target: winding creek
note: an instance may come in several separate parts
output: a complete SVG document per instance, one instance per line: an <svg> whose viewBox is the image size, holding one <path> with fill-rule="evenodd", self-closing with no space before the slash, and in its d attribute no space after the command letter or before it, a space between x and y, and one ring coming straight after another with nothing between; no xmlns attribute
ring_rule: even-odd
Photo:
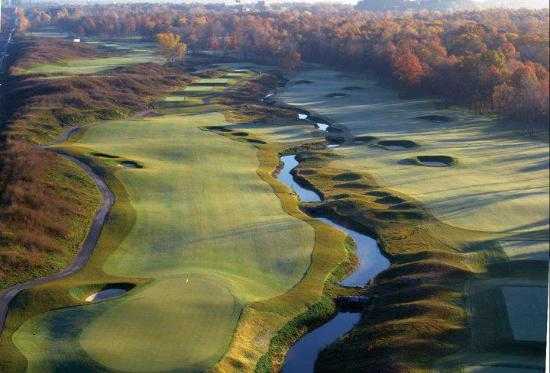
<svg viewBox="0 0 550 373"><path fill-rule="evenodd" d="M286 373L306 373L314 371L315 362L320 352L329 345L350 331L360 321L361 313L357 312L338 312L333 319L302 337L288 352L282 371ZM319 218L317 219L340 230L352 238L355 243L359 260L359 264L356 270L341 282L342 286L355 287L364 286L378 274L389 267L390 263L382 254L376 240L356 231L345 227L327 218ZM319 194L298 184L292 174L292 170L297 167L299 163L296 159L296 155L287 155L280 157L283 167L276 178L291 188L298 196L302 202L318 202L322 200Z"/></svg>

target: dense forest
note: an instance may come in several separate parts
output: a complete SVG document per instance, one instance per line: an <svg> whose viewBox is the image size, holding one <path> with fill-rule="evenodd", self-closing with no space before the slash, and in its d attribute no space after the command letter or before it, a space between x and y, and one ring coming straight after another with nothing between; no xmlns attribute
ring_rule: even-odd
<svg viewBox="0 0 550 373"><path fill-rule="evenodd" d="M372 70L389 79L406 91L440 96L452 103L465 104L481 112L495 112L523 122L548 123L548 87L549 77L548 10L497 10L444 13L423 12L409 15L355 11L332 6L318 6L298 10L245 12L221 7L193 8L183 5L107 5L78 8L62 8L28 9L20 26L24 28L38 28L52 24L79 36L104 35L139 35L153 41L158 33L169 32L179 35L191 51L208 49L229 52L241 58L271 63L276 62L286 69L294 69L304 62L316 62L347 69Z"/></svg>

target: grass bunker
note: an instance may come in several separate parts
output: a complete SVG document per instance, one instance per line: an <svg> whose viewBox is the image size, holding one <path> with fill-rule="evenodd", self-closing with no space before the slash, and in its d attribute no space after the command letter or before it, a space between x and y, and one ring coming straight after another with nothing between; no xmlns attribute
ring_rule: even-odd
<svg viewBox="0 0 550 373"><path fill-rule="evenodd" d="M382 140L376 144L388 150L400 150L413 149L419 147L419 144L411 140Z"/></svg>
<svg viewBox="0 0 550 373"><path fill-rule="evenodd" d="M357 136L352 139L356 142L363 143L369 143L377 140L377 137L373 136L365 135L361 135L363 136Z"/></svg>
<svg viewBox="0 0 550 373"><path fill-rule="evenodd" d="M415 118L418 119L428 121L435 123L447 123L452 121L453 119L447 116L439 115L422 115L424 116L419 116Z"/></svg>
<svg viewBox="0 0 550 373"><path fill-rule="evenodd" d="M412 158L404 159L399 162L401 164L406 164L422 166L429 167L449 167L457 165L458 163L457 159L453 157L444 155L423 155Z"/></svg>

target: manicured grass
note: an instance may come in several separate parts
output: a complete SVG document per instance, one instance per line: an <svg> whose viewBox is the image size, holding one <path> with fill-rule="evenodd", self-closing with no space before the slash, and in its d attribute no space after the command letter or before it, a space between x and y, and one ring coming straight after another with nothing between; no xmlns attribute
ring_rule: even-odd
<svg viewBox="0 0 550 373"><path fill-rule="evenodd" d="M88 129L70 149L102 167L119 198L113 217L90 264L74 278L29 292L20 301L22 305L8 323L15 343L35 371L66 368L150 371L171 370L262 371L279 368L289 345L305 331L328 318L334 310L329 298L343 291L333 285L349 268L349 256L343 235L299 210L295 195L273 178L281 151L322 140L323 133L283 109L261 107L236 94L232 96L245 105L228 108L222 92L240 86L239 74L202 80L155 105L155 116L130 120L103 122ZM500 216L484 224L487 205L478 206L481 216L471 213L482 197L475 197L463 212L451 208L465 203L463 181L457 179L473 167L469 155L481 156L509 137L480 137L486 127L479 125L480 118L454 111L444 113L454 120L436 122L442 129L427 131L429 120L418 118L434 111L432 102L398 100L386 91L380 91L379 102L361 106L345 102L351 97L332 97L345 107L336 112L330 101L321 104L348 125L353 136L371 136L370 125L376 138L328 151L310 146L301 147L298 176L323 192L327 200L319 205L302 207L311 213L329 215L361 231L375 235L393 264L366 292L372 301L357 329L323 353L317 367L322 371L428 370L441 357L469 349L468 301L471 295L465 288L470 281L486 281L488 276L510 276L511 268L490 269L491 263L505 263L506 255L495 239L532 239L529 227L506 233ZM74 289L91 289L93 284L125 280L139 285L125 296L99 304L44 312L65 305L79 305ZM313 83L288 86L293 98L311 102L335 90L333 85L358 85L339 76L323 92L312 71L303 76ZM423 167L400 160L432 155L455 157L456 163L445 169ZM494 205L505 204L504 215L522 211L505 189L495 195L491 185L486 191ZM426 185L429 176L446 193L427 185L432 194L450 201L443 213L427 193L416 194L410 185ZM386 141L414 141L418 147L399 149L373 144ZM403 122L410 116L413 125L383 123L383 110ZM450 172L444 176L456 180L457 192L437 178L435 172ZM459 153L463 136L476 146ZM461 215L470 216L480 227L471 228ZM123 162L134 162L144 168L122 167ZM507 147L498 156L512 156ZM373 124L365 111L381 122ZM7 351L4 333L1 354ZM532 153L528 161L538 160L537 153ZM494 312L504 309L495 301ZM537 168L532 177L541 181ZM56 332L61 322L66 332ZM366 92L378 92L373 84ZM356 115L348 118L347 108ZM249 86L240 87L249 95ZM483 178L474 172L470 178ZM504 221L517 224L512 217Z"/></svg>
<svg viewBox="0 0 550 373"><path fill-rule="evenodd" d="M55 371L69 361L91 368L99 364L111 369L128 369L140 371L183 369L203 370L213 366L230 347L229 358L222 360L219 366L238 362L252 368L260 356L267 351L271 335L321 297L328 274L346 258L342 235L336 234L331 228L317 226L297 209L296 199L270 175L278 163L277 148L258 153L256 146L239 137L239 142L206 130L202 127L226 124L222 111L214 111L220 106L204 105L204 109L182 105L181 109L171 108L170 114L132 120L104 122L89 128L70 149L107 168L107 172L116 176L116 184L122 188L136 217L131 225L125 224L126 232L114 243L110 238L116 231L107 226L98 251L84 271L63 284L50 284L59 294L87 281L140 278L148 283L117 299L96 305L78 307L86 316L86 321L76 320L78 333L46 337L57 323L74 321L74 309L64 309L43 314L39 311L14 334L14 342L35 369L44 365ZM139 169L120 166L121 161L135 161L144 167ZM49 359L53 349L60 351L59 360ZM312 224L319 231L316 241ZM250 327L264 321L262 328ZM122 228L115 219L113 228ZM255 343L258 334L265 340ZM16 314L10 325L17 325Z"/></svg>
<svg viewBox="0 0 550 373"><path fill-rule="evenodd" d="M48 60L48 54L43 55L45 62L36 62L27 64L23 67L19 66L11 72L17 76L38 74L45 76L46 79L58 79L62 77L74 76L88 74L101 74L108 70L119 67L133 65L143 63L164 63L164 58L157 52L155 43L151 43L128 39L117 42L111 42L99 40L80 43L75 43L65 42L64 48L73 48L77 50L87 50L89 55L85 56L53 56ZM39 39L38 43L49 43L54 46L56 42L60 43L64 42L53 38ZM97 49L90 49L89 46L93 46Z"/></svg>
<svg viewBox="0 0 550 373"><path fill-rule="evenodd" d="M127 299L103 307L103 313L93 318L83 332L79 339L82 347L92 358L110 368L128 371L157 371L185 369L192 370L203 369L214 363L225 351L242 308L228 289L217 278L191 274L187 283L187 278L175 277L158 280Z"/></svg>
<svg viewBox="0 0 550 373"><path fill-rule="evenodd" d="M395 92L376 83L375 79L355 79L330 70L307 70L294 79L309 80L312 84L290 85L278 96L285 102L311 110L347 127L354 136L366 135L378 137L378 141L407 140L416 142L420 147L400 150L390 150L368 144L334 150L340 156L333 164L336 168L366 171L383 186L413 197L429 208L439 220L460 228L494 234L509 256L518 259L535 258L548 260L549 173L548 168L548 143L543 140L530 139L497 128L502 126L494 118L476 115L459 109L438 109L433 101L428 99L399 99ZM454 167L418 167L403 160L420 156L430 156L434 154L453 157L457 163ZM352 95L334 100L323 96L351 85L361 85L369 88L363 91L354 91ZM434 117L450 119L446 121L425 120Z"/></svg>
<svg viewBox="0 0 550 373"><path fill-rule="evenodd" d="M18 75L38 74L45 75L61 75L68 76L86 74L97 74L116 67L141 63L156 62L160 62L160 59L149 53L137 52L127 56L95 58L89 59L78 59L65 61L61 63L45 64L38 64L22 70L18 71Z"/></svg>
<svg viewBox="0 0 550 373"><path fill-rule="evenodd" d="M378 85L372 80L351 79L333 71L309 70L296 77L313 82L306 85L289 85L278 97L284 101L310 110L348 128L351 132L343 137L369 139L328 151L304 152L301 176L324 193L329 201L311 211L331 215L377 235L393 266L380 276L368 292L372 298L371 306L358 326L351 334L322 353L317 365L319 371L359 371L428 369L442 357L452 355L450 367L466 366L465 361L484 362L477 354L479 348L500 352L493 362L505 364L508 348L496 344L511 333L500 333L502 315L507 313L504 302L496 302L496 297L488 297L491 307L475 307L467 314L465 303L482 297L464 288L471 281L489 282L498 278L502 286L515 286L509 275L522 268L521 279L528 281L538 276L530 259L540 260L541 268L547 264L548 254L548 144L510 131L497 130L495 119L453 109L438 109L432 100L401 100L392 91ZM346 98L328 99L326 95L347 85L359 83L370 88ZM515 359L523 364L540 357L538 347L514 347ZM432 159L434 154L440 159L453 159L449 167L420 167L415 160ZM478 321L469 328L467 316ZM385 145L417 144L409 148ZM278 136L273 130L268 137L271 141ZM485 330L483 338L477 336L476 330ZM533 328L544 328L541 320ZM353 181L346 181L349 175L353 175ZM509 265L507 259L517 260ZM500 263L497 270L492 263Z"/></svg>

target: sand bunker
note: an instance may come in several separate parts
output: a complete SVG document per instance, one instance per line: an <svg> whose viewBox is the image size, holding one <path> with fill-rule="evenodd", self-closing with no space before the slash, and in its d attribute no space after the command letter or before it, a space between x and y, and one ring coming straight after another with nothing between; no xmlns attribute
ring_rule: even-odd
<svg viewBox="0 0 550 373"><path fill-rule="evenodd" d="M135 161L129 160L125 160L118 162L123 166L129 168L142 169L144 166L141 164Z"/></svg>
<svg viewBox="0 0 550 373"><path fill-rule="evenodd" d="M127 283L115 283L113 284L108 284L104 286L98 291L92 293L86 296L85 301L88 302L97 302L118 297L119 297L126 293L135 287L135 284Z"/></svg>
<svg viewBox="0 0 550 373"><path fill-rule="evenodd" d="M327 131L327 130L329 127L329 125L322 123L316 123L316 127L321 131Z"/></svg>

